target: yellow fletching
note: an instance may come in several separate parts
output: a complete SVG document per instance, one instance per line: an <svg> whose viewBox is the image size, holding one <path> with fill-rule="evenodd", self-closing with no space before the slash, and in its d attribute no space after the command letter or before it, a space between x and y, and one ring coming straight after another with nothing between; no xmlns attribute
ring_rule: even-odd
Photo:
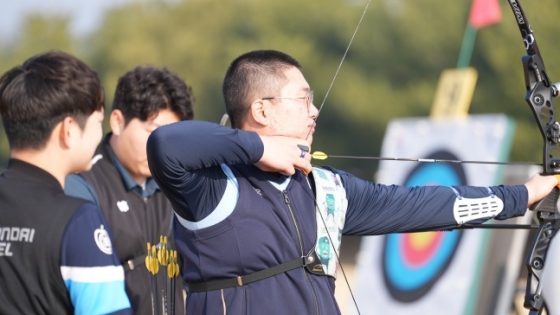
<svg viewBox="0 0 560 315"><path fill-rule="evenodd" d="M325 153L321 151L316 151L311 154L311 155L313 159L324 160L328 158L328 155Z"/></svg>
<svg viewBox="0 0 560 315"><path fill-rule="evenodd" d="M168 259L169 255L168 254L168 250L164 249L163 249L158 252L158 260L161 265L166 266L168 263Z"/></svg>
<svg viewBox="0 0 560 315"><path fill-rule="evenodd" d="M145 264L148 271L150 271L151 262L151 258L150 253L151 245L148 241L147 246L147 254L145 260Z"/></svg>
<svg viewBox="0 0 560 315"><path fill-rule="evenodd" d="M168 277L170 278L176 278L179 272L179 267L176 261L177 253L175 250L170 250L169 260L168 273Z"/></svg>
<svg viewBox="0 0 560 315"><path fill-rule="evenodd" d="M161 237L160 235L160 241L159 248L157 252L157 259L162 266L167 266L168 262L169 252L167 249L167 237L162 235Z"/></svg>
<svg viewBox="0 0 560 315"><path fill-rule="evenodd" d="M179 274L179 266L177 262L177 251L174 251L173 255L174 267L175 265L174 272L174 277L177 277Z"/></svg>
<svg viewBox="0 0 560 315"><path fill-rule="evenodd" d="M157 258L156 250L156 246L154 244L152 247L151 255L151 259L150 263L151 265L150 272L155 275L159 272L159 266Z"/></svg>
<svg viewBox="0 0 560 315"><path fill-rule="evenodd" d="M174 265L172 264L171 263L168 267L167 274L168 272L168 277L171 278L173 278L174 272Z"/></svg>

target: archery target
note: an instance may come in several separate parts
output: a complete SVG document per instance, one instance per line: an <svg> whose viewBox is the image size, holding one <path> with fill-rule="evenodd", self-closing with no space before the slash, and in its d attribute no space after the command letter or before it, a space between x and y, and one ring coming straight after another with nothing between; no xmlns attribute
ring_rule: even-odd
<svg viewBox="0 0 560 315"><path fill-rule="evenodd" d="M429 232L362 237L354 278L356 282L354 296L361 313L374 314L419 314L472 315L477 303L478 283L483 281L480 276L489 230L468 230ZM380 156L389 157L464 160L502 161L507 158L513 133L513 121L503 115L478 115L456 120L432 120L428 118L405 118L392 121L387 128ZM499 166L450 163L423 163L382 161L378 170L377 181L381 183L413 186L426 185L440 185L444 186L467 185L488 186L501 181L501 170ZM357 314L355 305L350 300L346 306L347 314Z"/></svg>
<svg viewBox="0 0 560 315"><path fill-rule="evenodd" d="M461 231L452 231L447 233L437 232L407 233L401 234L390 234L384 237L383 244L383 251L381 256L382 273L387 289L393 298L402 302L411 302L420 299L426 294L445 272L455 254L462 235ZM432 185L453 186L466 184L464 170L461 164L428 163L430 164L418 164L408 175L405 181L405 186L417 186ZM457 160L456 156L446 151L438 151L425 158L432 159L444 159Z"/></svg>

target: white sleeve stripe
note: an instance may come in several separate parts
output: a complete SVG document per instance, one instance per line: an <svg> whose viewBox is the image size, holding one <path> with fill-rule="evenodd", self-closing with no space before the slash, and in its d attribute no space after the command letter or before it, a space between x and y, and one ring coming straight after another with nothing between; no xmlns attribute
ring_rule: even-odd
<svg viewBox="0 0 560 315"><path fill-rule="evenodd" d="M175 214L180 224L189 230L198 230L212 226L223 221L232 213L236 206L239 198L239 185L235 176L231 170L227 165L223 164L220 166L227 177L227 185L224 194L217 207L207 217L200 221L196 222L191 221L181 218L179 215Z"/></svg>
<svg viewBox="0 0 560 315"><path fill-rule="evenodd" d="M77 267L61 266L61 273L64 281L69 280L76 282L91 283L102 283L116 281L123 281L125 278L124 274L124 270L122 266L115 266L93 267Z"/></svg>

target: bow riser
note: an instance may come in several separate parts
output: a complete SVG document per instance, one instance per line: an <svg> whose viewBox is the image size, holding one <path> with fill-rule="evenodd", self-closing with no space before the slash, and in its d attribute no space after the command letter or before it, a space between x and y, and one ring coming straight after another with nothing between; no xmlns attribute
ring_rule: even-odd
<svg viewBox="0 0 560 315"><path fill-rule="evenodd" d="M530 253L527 258L526 263L529 272L527 280L526 292L525 296L524 307L530 310L530 314L541 314L544 307L544 301L542 298L541 276L543 271L547 251L553 236L560 227L560 222L558 213L552 213L540 212L539 218L540 226L534 239L530 249ZM531 287L534 282L536 287Z"/></svg>
<svg viewBox="0 0 560 315"><path fill-rule="evenodd" d="M558 87L551 83L545 68L536 40L522 8L517 0L508 0L517 22L527 53L522 59L525 77L526 93L525 99L532 111L544 141L543 150L543 175L560 174L560 124L557 122L552 104L552 98L558 95ZM532 205L530 209L535 211L539 222L539 228L533 241L526 262L528 273L524 306L530 310L530 314L541 314L544 308L544 301L542 297L541 276L546 260L546 254L552 238L560 227L560 216L558 204L560 193L559 188L554 188L552 192L544 199Z"/></svg>
<svg viewBox="0 0 560 315"><path fill-rule="evenodd" d="M556 121L554 110L552 106L552 99L555 89L553 90L547 75L541 59L536 55L525 55L522 59L525 76L525 80L527 91L525 99L530 107L537 122L542 136L545 141L543 149L543 170L545 174L556 174L560 173L560 124Z"/></svg>

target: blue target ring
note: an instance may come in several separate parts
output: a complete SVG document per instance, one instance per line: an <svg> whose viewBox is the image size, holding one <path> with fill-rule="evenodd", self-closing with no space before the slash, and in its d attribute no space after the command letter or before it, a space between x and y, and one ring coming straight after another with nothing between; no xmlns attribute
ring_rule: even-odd
<svg viewBox="0 0 560 315"><path fill-rule="evenodd" d="M393 234L387 236L386 243L387 248L386 267L386 272L396 288L402 291L412 291L422 287L430 282L446 264L454 250L458 242L458 235L457 231L453 231L444 236L437 252L428 262L419 268L411 268L405 263L399 250L394 250L400 248L400 244L402 237L398 234Z"/></svg>
<svg viewBox="0 0 560 315"><path fill-rule="evenodd" d="M423 250L412 250L411 240L420 238L420 234L389 234L384 237L383 244L382 264L384 281L392 297L401 302L414 302L423 297L444 274L451 262L460 242L462 231L458 230L439 234L429 239ZM419 186L430 185L453 186L466 184L466 178L464 170L460 164L444 163L425 163L417 166L411 171L404 182L405 186ZM458 160L456 156L446 151L438 151L429 155L426 159L443 159ZM416 257L414 261L409 258Z"/></svg>

